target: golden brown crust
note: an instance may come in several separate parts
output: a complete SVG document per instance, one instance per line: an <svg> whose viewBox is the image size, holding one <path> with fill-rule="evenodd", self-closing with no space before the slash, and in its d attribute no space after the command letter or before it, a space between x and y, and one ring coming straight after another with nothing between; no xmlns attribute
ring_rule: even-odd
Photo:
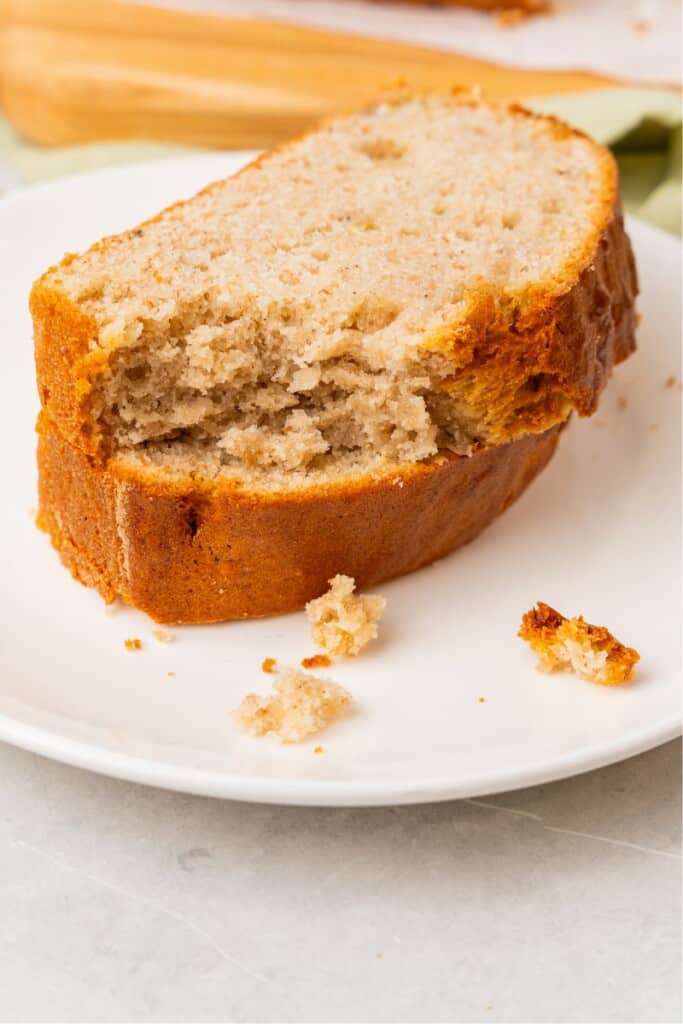
<svg viewBox="0 0 683 1024"><path fill-rule="evenodd" d="M348 573L363 588L427 565L471 540L519 495L554 454L559 428L500 447L482 450L470 458L444 455L426 464L407 465L380 480L362 479L286 493L245 494L224 481L212 484L125 471L114 462L106 466L71 444L43 414L40 421L38 451L40 518L63 562L81 582L97 588L107 601L119 596L161 622L205 622L282 613L300 608L327 588L327 581L337 573Z"/></svg>
<svg viewBox="0 0 683 1024"><path fill-rule="evenodd" d="M539 657L539 669L548 672L570 667L581 677L607 686L618 685L631 679L635 665L640 659L639 653L618 641L606 627L593 625L585 621L582 616L568 619L549 605L539 601L536 606L524 614L518 635L527 642Z"/></svg>
<svg viewBox="0 0 683 1024"><path fill-rule="evenodd" d="M629 356L635 348L637 278L634 258L619 209L594 245L556 282L528 289L523 301L517 295L505 296L483 286L469 294L469 309L461 324L430 339L427 346L451 356L457 367L449 385L472 406L494 443L503 443L526 432L542 430L566 418L568 403L582 416L592 415L614 366Z"/></svg>
<svg viewBox="0 0 683 1024"><path fill-rule="evenodd" d="M638 288L634 258L621 216L617 167L609 151L591 141L596 150L601 191L592 232L554 280L517 292L500 291L484 284L469 292L465 317L424 341L424 346L453 358L454 372L449 385L470 403L489 431L486 435L492 443L504 443L530 431L541 432L566 419L571 406L582 416L592 414L613 367L635 350L635 300ZM107 458L106 440L99 435L88 404L95 377L109 370L109 352L92 344L98 327L51 282L54 266L35 283L29 300L34 324L38 387L42 403L65 436L88 453ZM550 115L539 115L519 105L496 103L512 116L540 121L556 138L588 137ZM172 210L181 209L190 199L178 202L117 238L131 237ZM453 87L453 102L475 106L482 102L474 93ZM293 140L260 156L239 174L293 145ZM416 94L407 90L396 92L395 102L403 102ZM220 180L205 187L203 194L224 185ZM92 248L106 248L110 240L105 238ZM68 255L63 262L68 264L76 257Z"/></svg>
<svg viewBox="0 0 683 1024"><path fill-rule="evenodd" d="M30 298L30 309L33 320L36 373L41 408L47 409L64 434L84 451L94 454L101 451L102 446L89 413L89 397L95 372L107 370L107 355L102 349L90 350L91 341L98 334L95 321L84 315L65 294L44 283L45 274L33 287Z"/></svg>

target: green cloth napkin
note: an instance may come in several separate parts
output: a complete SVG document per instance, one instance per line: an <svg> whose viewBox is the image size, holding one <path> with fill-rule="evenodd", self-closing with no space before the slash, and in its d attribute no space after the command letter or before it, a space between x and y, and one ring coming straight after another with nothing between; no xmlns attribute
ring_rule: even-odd
<svg viewBox="0 0 683 1024"><path fill-rule="evenodd" d="M13 184L31 184L93 169L192 153L197 151L185 146L148 142L135 142L117 141L57 147L42 146L31 143L18 134L7 119L0 115L0 183Z"/></svg>
<svg viewBox="0 0 683 1024"><path fill-rule="evenodd" d="M526 104L540 111L554 114L583 130L611 148L619 163L624 204L627 210L676 234L681 234L681 101L678 94L662 90L611 88L596 91L526 100ZM56 148L40 147L20 138L7 121L0 118L0 182L7 184L36 182L83 170L194 152L188 147L138 142L112 142Z"/></svg>

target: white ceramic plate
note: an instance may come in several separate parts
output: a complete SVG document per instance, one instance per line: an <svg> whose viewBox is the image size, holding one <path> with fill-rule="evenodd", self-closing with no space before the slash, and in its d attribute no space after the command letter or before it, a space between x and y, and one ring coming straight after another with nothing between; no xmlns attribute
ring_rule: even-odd
<svg viewBox="0 0 683 1024"><path fill-rule="evenodd" d="M34 420L36 408L27 295L33 279L67 250L79 250L102 235L121 230L209 181L234 171L245 155L233 154L184 159L94 173L19 192L0 202L0 312L3 377L0 436L5 439L0 534L3 539L0 738L62 761L132 780L198 793L259 801L326 805L399 803L478 795L552 780L613 762L664 742L680 732L679 648L679 391L664 384L679 368L681 247L673 238L633 220L629 223L642 277L640 351L615 373L596 419L571 424L552 463L522 499L472 545L432 567L380 588L388 602L379 642L358 659L335 664L330 675L353 692L358 710L310 742L294 748L238 735L228 713L247 690L268 690L272 680L259 670L266 655L291 666L313 651L304 614L206 627L175 628L173 644L159 644L146 617L121 606L109 617L99 596L70 579L44 535L35 530ZM515 635L521 616L538 598L608 627L643 653L636 683L622 688L606 689L567 675L544 676L535 671L533 655ZM139 635L145 645L139 653L126 652L123 640Z"/></svg>

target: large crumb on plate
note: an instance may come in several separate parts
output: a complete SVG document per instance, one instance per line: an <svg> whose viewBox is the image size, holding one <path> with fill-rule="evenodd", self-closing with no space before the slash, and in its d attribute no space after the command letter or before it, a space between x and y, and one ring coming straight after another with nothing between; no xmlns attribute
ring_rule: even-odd
<svg viewBox="0 0 683 1024"><path fill-rule="evenodd" d="M377 637L379 620L386 604L385 598L375 595L354 595L355 581L346 575L338 575L329 581L330 589L320 597L309 602L305 607L310 622L313 640L331 656L355 655L371 641Z"/></svg>
<svg viewBox="0 0 683 1024"><path fill-rule="evenodd" d="M524 614L518 635L527 642L539 657L538 668L545 672L569 668L582 678L608 686L617 685L629 680L640 657L637 651L622 644L604 626L596 626L586 622L581 616L569 620L547 604L539 601L536 606Z"/></svg>
<svg viewBox="0 0 683 1024"><path fill-rule="evenodd" d="M251 694L245 696L233 714L238 724L243 731L255 736L273 734L284 743L296 743L321 730L346 709L351 703L351 695L336 683L296 670L287 669L279 675L274 686L274 695L267 697Z"/></svg>

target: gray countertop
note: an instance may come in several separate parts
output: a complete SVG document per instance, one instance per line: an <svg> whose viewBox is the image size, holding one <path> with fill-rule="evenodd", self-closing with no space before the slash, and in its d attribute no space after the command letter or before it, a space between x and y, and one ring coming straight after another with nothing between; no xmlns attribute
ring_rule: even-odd
<svg viewBox="0 0 683 1024"><path fill-rule="evenodd" d="M6 1021L644 1021L680 1020L681 746L675 741L637 758L566 781L475 801L368 810L269 807L190 797L103 778L0 745L0 887L0 1019Z"/></svg>

